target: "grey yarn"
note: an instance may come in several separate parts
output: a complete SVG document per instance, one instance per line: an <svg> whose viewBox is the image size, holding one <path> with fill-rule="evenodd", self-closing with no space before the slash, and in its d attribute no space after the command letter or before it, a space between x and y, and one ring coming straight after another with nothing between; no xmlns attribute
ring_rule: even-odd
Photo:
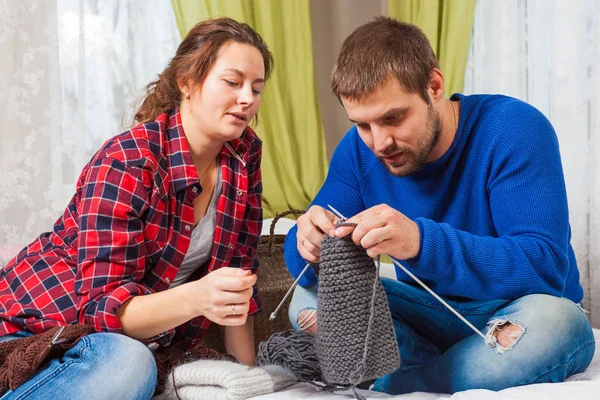
<svg viewBox="0 0 600 400"><path fill-rule="evenodd" d="M260 367L265 366L279 366L290 372L298 381L309 383L324 391L333 392L347 388L324 383L322 384L317 382L324 382L315 349L315 336L301 331L289 330L282 332L273 334L268 340L260 343L259 346L256 361L256 365ZM364 400L366 399L354 390L355 399Z"/></svg>
<svg viewBox="0 0 600 400"><path fill-rule="evenodd" d="M378 276L378 268L362 247L354 245L349 236L342 238L332 238L325 235L322 242L317 307L318 318L316 340L316 349L325 382L330 384L355 386L361 382L377 378L395 371L400 365L400 357L387 298Z"/></svg>
<svg viewBox="0 0 600 400"><path fill-rule="evenodd" d="M258 366L267 365L278 365L285 368L301 381L309 382L312 381L322 381L322 377L321 370L315 349L314 340L314 335L300 331L290 330L278 333L275 333L266 341L260 343L257 354L256 363Z"/></svg>

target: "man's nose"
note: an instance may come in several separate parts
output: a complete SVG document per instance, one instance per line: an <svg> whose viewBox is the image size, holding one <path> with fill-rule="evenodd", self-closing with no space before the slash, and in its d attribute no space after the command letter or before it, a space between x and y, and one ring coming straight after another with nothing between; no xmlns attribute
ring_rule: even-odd
<svg viewBox="0 0 600 400"><path fill-rule="evenodd" d="M372 127L373 148L376 153L381 153L391 145L393 144L393 139L391 135L387 131L387 130L375 127Z"/></svg>

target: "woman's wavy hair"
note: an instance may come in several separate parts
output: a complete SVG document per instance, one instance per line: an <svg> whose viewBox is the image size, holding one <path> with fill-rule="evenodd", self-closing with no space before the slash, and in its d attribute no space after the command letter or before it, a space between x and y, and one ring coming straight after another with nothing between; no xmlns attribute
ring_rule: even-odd
<svg viewBox="0 0 600 400"><path fill-rule="evenodd" d="M182 99L182 94L178 85L179 80L191 82L192 86L201 85L217 58L219 51L226 43L233 42L250 45L258 49L264 59L265 81L270 76L273 68L273 56L261 36L245 23L240 23L230 18L221 18L202 21L195 25L188 33L177 49L176 55L172 58L165 70L160 74L157 80L150 83L145 87L145 92L140 99L141 105L135 113L133 123L143 123L155 120L158 115L178 106Z"/></svg>

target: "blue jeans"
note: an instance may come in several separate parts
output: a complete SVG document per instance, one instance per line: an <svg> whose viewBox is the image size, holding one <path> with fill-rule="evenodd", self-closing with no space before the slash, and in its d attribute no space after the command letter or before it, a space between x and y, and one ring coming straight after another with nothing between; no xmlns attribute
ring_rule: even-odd
<svg viewBox="0 0 600 400"><path fill-rule="evenodd" d="M398 370L375 381L373 390L394 394L401 394L419 391L451 394L460 391L477 388L492 390L499 390L515 386L546 382L561 382L571 375L582 372L588 367L594 355L595 343L591 326L584 313L578 305L569 300L541 294L529 295L513 301L499 300L484 301L444 299L471 323L485 334L492 334L497 326L507 322L521 327L524 331L511 346L504 349L498 345L490 347L464 323L424 290L406 283L386 278L381 278L390 307L401 358L401 366ZM290 305L289 314L293 327L298 330L297 317L302 310L317 308L317 287L305 288L297 287Z"/></svg>
<svg viewBox="0 0 600 400"><path fill-rule="evenodd" d="M150 399L155 389L157 376L157 369L152 352L142 343L124 335L112 333L96 333L84 337L73 347L65 352L62 358L50 360L28 381L14 390L4 394L0 400L35 399L106 399L111 400ZM19 331L19 333L0 337L0 342L11 340L30 335Z"/></svg>

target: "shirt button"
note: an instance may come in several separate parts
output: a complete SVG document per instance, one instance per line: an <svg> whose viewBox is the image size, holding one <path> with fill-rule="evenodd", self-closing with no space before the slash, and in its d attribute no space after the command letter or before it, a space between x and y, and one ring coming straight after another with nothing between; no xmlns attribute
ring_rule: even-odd
<svg viewBox="0 0 600 400"><path fill-rule="evenodd" d="M170 283L171 281L171 280L168 276L165 280L166 283Z"/></svg>
<svg viewBox="0 0 600 400"><path fill-rule="evenodd" d="M190 231L191 228L190 225L186 225L185 228L186 231Z"/></svg>
<svg viewBox="0 0 600 400"><path fill-rule="evenodd" d="M233 249L234 245L233 247L233 244L230 243L228 246L229 249Z"/></svg>
<svg viewBox="0 0 600 400"><path fill-rule="evenodd" d="M243 193L242 190L238 189L237 192L237 196L239 196L237 197L242 196Z"/></svg>
<svg viewBox="0 0 600 400"><path fill-rule="evenodd" d="M197 187L193 187L192 190L195 194L196 193L198 192L198 188Z"/></svg>

